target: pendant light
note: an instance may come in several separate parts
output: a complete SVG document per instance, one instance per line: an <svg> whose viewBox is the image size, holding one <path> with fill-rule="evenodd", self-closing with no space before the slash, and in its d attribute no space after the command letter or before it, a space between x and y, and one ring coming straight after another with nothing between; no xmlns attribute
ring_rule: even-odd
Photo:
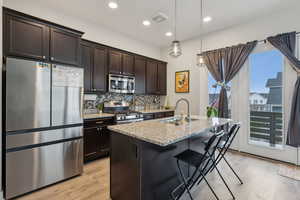
<svg viewBox="0 0 300 200"><path fill-rule="evenodd" d="M202 67L204 66L204 59L202 54L203 48L203 40L201 35L200 47L200 51L197 55L197 66ZM203 26L203 0L200 0L200 13L201 11L200 16L200 31L202 30Z"/></svg>
<svg viewBox="0 0 300 200"><path fill-rule="evenodd" d="M180 43L177 39L177 29L176 25L177 19L177 0L175 0L174 13L174 40L171 45L169 55L176 58L176 57L180 57L178 56L182 55L181 47Z"/></svg>

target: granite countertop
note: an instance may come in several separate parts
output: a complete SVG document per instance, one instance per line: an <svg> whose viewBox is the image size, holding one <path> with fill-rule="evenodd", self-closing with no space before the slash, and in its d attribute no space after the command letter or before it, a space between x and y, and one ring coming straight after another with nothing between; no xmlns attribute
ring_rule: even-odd
<svg viewBox="0 0 300 200"><path fill-rule="evenodd" d="M99 113L97 114L84 114L84 119L93 119L106 118L110 118L115 116L114 114L104 113Z"/></svg>
<svg viewBox="0 0 300 200"><path fill-rule="evenodd" d="M135 138L140 140L161 146L167 146L191 137L194 136L204 134L208 131L215 127L220 126L232 121L231 119L214 118L210 119L200 116L192 116L193 119L198 119L190 122L184 122L180 125L177 125L165 122L168 118L159 119L127 124L117 125L107 127L113 131Z"/></svg>
<svg viewBox="0 0 300 200"><path fill-rule="evenodd" d="M153 113L166 112L171 112L175 111L172 107L172 109L155 109L143 110L137 111L142 113L145 114Z"/></svg>

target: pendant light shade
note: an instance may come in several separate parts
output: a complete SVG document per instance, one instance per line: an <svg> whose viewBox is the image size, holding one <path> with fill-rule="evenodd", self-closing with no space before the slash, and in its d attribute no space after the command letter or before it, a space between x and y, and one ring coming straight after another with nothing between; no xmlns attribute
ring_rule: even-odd
<svg viewBox="0 0 300 200"><path fill-rule="evenodd" d="M176 57L180 57L178 56L182 55L181 46L180 47L180 42L176 40L174 40L171 45L169 55L176 58Z"/></svg>
<svg viewBox="0 0 300 200"><path fill-rule="evenodd" d="M171 45L169 52L169 55L175 58L176 58L183 54L182 53L180 42L176 39L177 33L177 29L176 25L177 19L177 4L176 0L175 0L174 11L174 40Z"/></svg>
<svg viewBox="0 0 300 200"><path fill-rule="evenodd" d="M197 66L202 67L204 64L204 59L202 55L203 54L197 54Z"/></svg>

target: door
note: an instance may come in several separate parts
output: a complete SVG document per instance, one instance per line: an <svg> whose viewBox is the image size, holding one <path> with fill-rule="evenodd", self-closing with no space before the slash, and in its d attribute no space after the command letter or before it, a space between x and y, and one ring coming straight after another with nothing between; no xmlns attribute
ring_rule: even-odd
<svg viewBox="0 0 300 200"><path fill-rule="evenodd" d="M122 64L123 62L122 67L122 73L125 75L132 75L133 77L134 73L134 56L132 55L127 54L123 53Z"/></svg>
<svg viewBox="0 0 300 200"><path fill-rule="evenodd" d="M51 27L50 42L50 60L54 62L65 64L74 65L78 66L80 63L80 37L77 35L63 30L52 28Z"/></svg>
<svg viewBox="0 0 300 200"><path fill-rule="evenodd" d="M157 62L153 61L147 61L146 76L147 76L146 81L147 79L146 89L147 87L147 94L156 94L157 92Z"/></svg>
<svg viewBox="0 0 300 200"><path fill-rule="evenodd" d="M135 57L135 63L134 67L135 75L135 93L138 94L145 94L146 92L146 67L147 63L146 59L139 57Z"/></svg>
<svg viewBox="0 0 300 200"><path fill-rule="evenodd" d="M167 93L167 67L165 63L158 63L158 85L157 94L162 95L166 95Z"/></svg>
<svg viewBox="0 0 300 200"><path fill-rule="evenodd" d="M96 46L94 49L93 67L92 80L92 87L93 91L97 91L104 92L107 90L107 50L105 47L100 46Z"/></svg>
<svg viewBox="0 0 300 200"><path fill-rule="evenodd" d="M45 63L12 58L7 58L6 63L6 131L13 131L36 128L49 127L50 125L50 79L51 73L50 64Z"/></svg>
<svg viewBox="0 0 300 200"><path fill-rule="evenodd" d="M122 72L122 53L117 51L111 50L109 52L109 73L116 74L121 74Z"/></svg>
<svg viewBox="0 0 300 200"><path fill-rule="evenodd" d="M4 34L6 38L4 41L5 45L5 55L19 56L29 58L41 60L47 60L49 57L49 29L46 25L37 23L29 20L9 15L5 15L6 22L6 26Z"/></svg>
<svg viewBox="0 0 300 200"><path fill-rule="evenodd" d="M84 69L84 89L86 92L90 92L92 89L92 68L93 50L94 50L93 48L89 46L84 43L81 46L81 64Z"/></svg>
<svg viewBox="0 0 300 200"><path fill-rule="evenodd" d="M75 124L79 124L83 123L83 118L82 114L83 110L83 69L81 68L59 65L53 65L52 70L52 126L57 126Z"/></svg>
<svg viewBox="0 0 300 200"><path fill-rule="evenodd" d="M265 157L297 164L297 149L286 145L286 140L292 95L293 86L296 80L296 75L292 68L281 53L276 49L266 44L259 44L249 58L245 65L234 79L232 83L232 115L233 119L243 122L235 145L240 150L249 153Z"/></svg>

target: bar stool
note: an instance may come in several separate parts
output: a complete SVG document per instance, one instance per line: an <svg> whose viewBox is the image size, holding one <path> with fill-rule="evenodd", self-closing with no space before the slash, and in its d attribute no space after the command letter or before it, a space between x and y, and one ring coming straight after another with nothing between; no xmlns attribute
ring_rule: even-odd
<svg viewBox="0 0 300 200"><path fill-rule="evenodd" d="M228 150L231 146L241 126L239 123L234 123L230 128L229 132L223 136L223 138L219 144L217 149L219 152L219 153L215 160L216 160L216 165L218 165L222 159L223 160L226 161L225 162L231 170L238 180L239 180L240 184L243 184L243 182L225 157L225 155L228 151ZM200 180L198 184L199 184L201 180ZM207 143L206 141L205 143Z"/></svg>
<svg viewBox="0 0 300 200"><path fill-rule="evenodd" d="M175 200L179 200L186 190L191 200L193 200L190 190L195 186L199 179L204 180L217 200L220 200L216 194L213 189L210 185L205 176L207 172L212 169L211 166L217 170L220 176L219 170L216 168L216 164L213 156L224 135L224 131L220 131L220 132L211 136L204 149L205 153L201 153L188 149L183 152L176 155L175 157L177 160L177 165L181 179L182 179L182 183L177 186L171 193L172 199ZM184 175L181 167L179 162L182 162L194 167L195 169L191 176L187 178ZM180 189L182 190L178 195L174 195ZM183 190L182 189L183 186Z"/></svg>

